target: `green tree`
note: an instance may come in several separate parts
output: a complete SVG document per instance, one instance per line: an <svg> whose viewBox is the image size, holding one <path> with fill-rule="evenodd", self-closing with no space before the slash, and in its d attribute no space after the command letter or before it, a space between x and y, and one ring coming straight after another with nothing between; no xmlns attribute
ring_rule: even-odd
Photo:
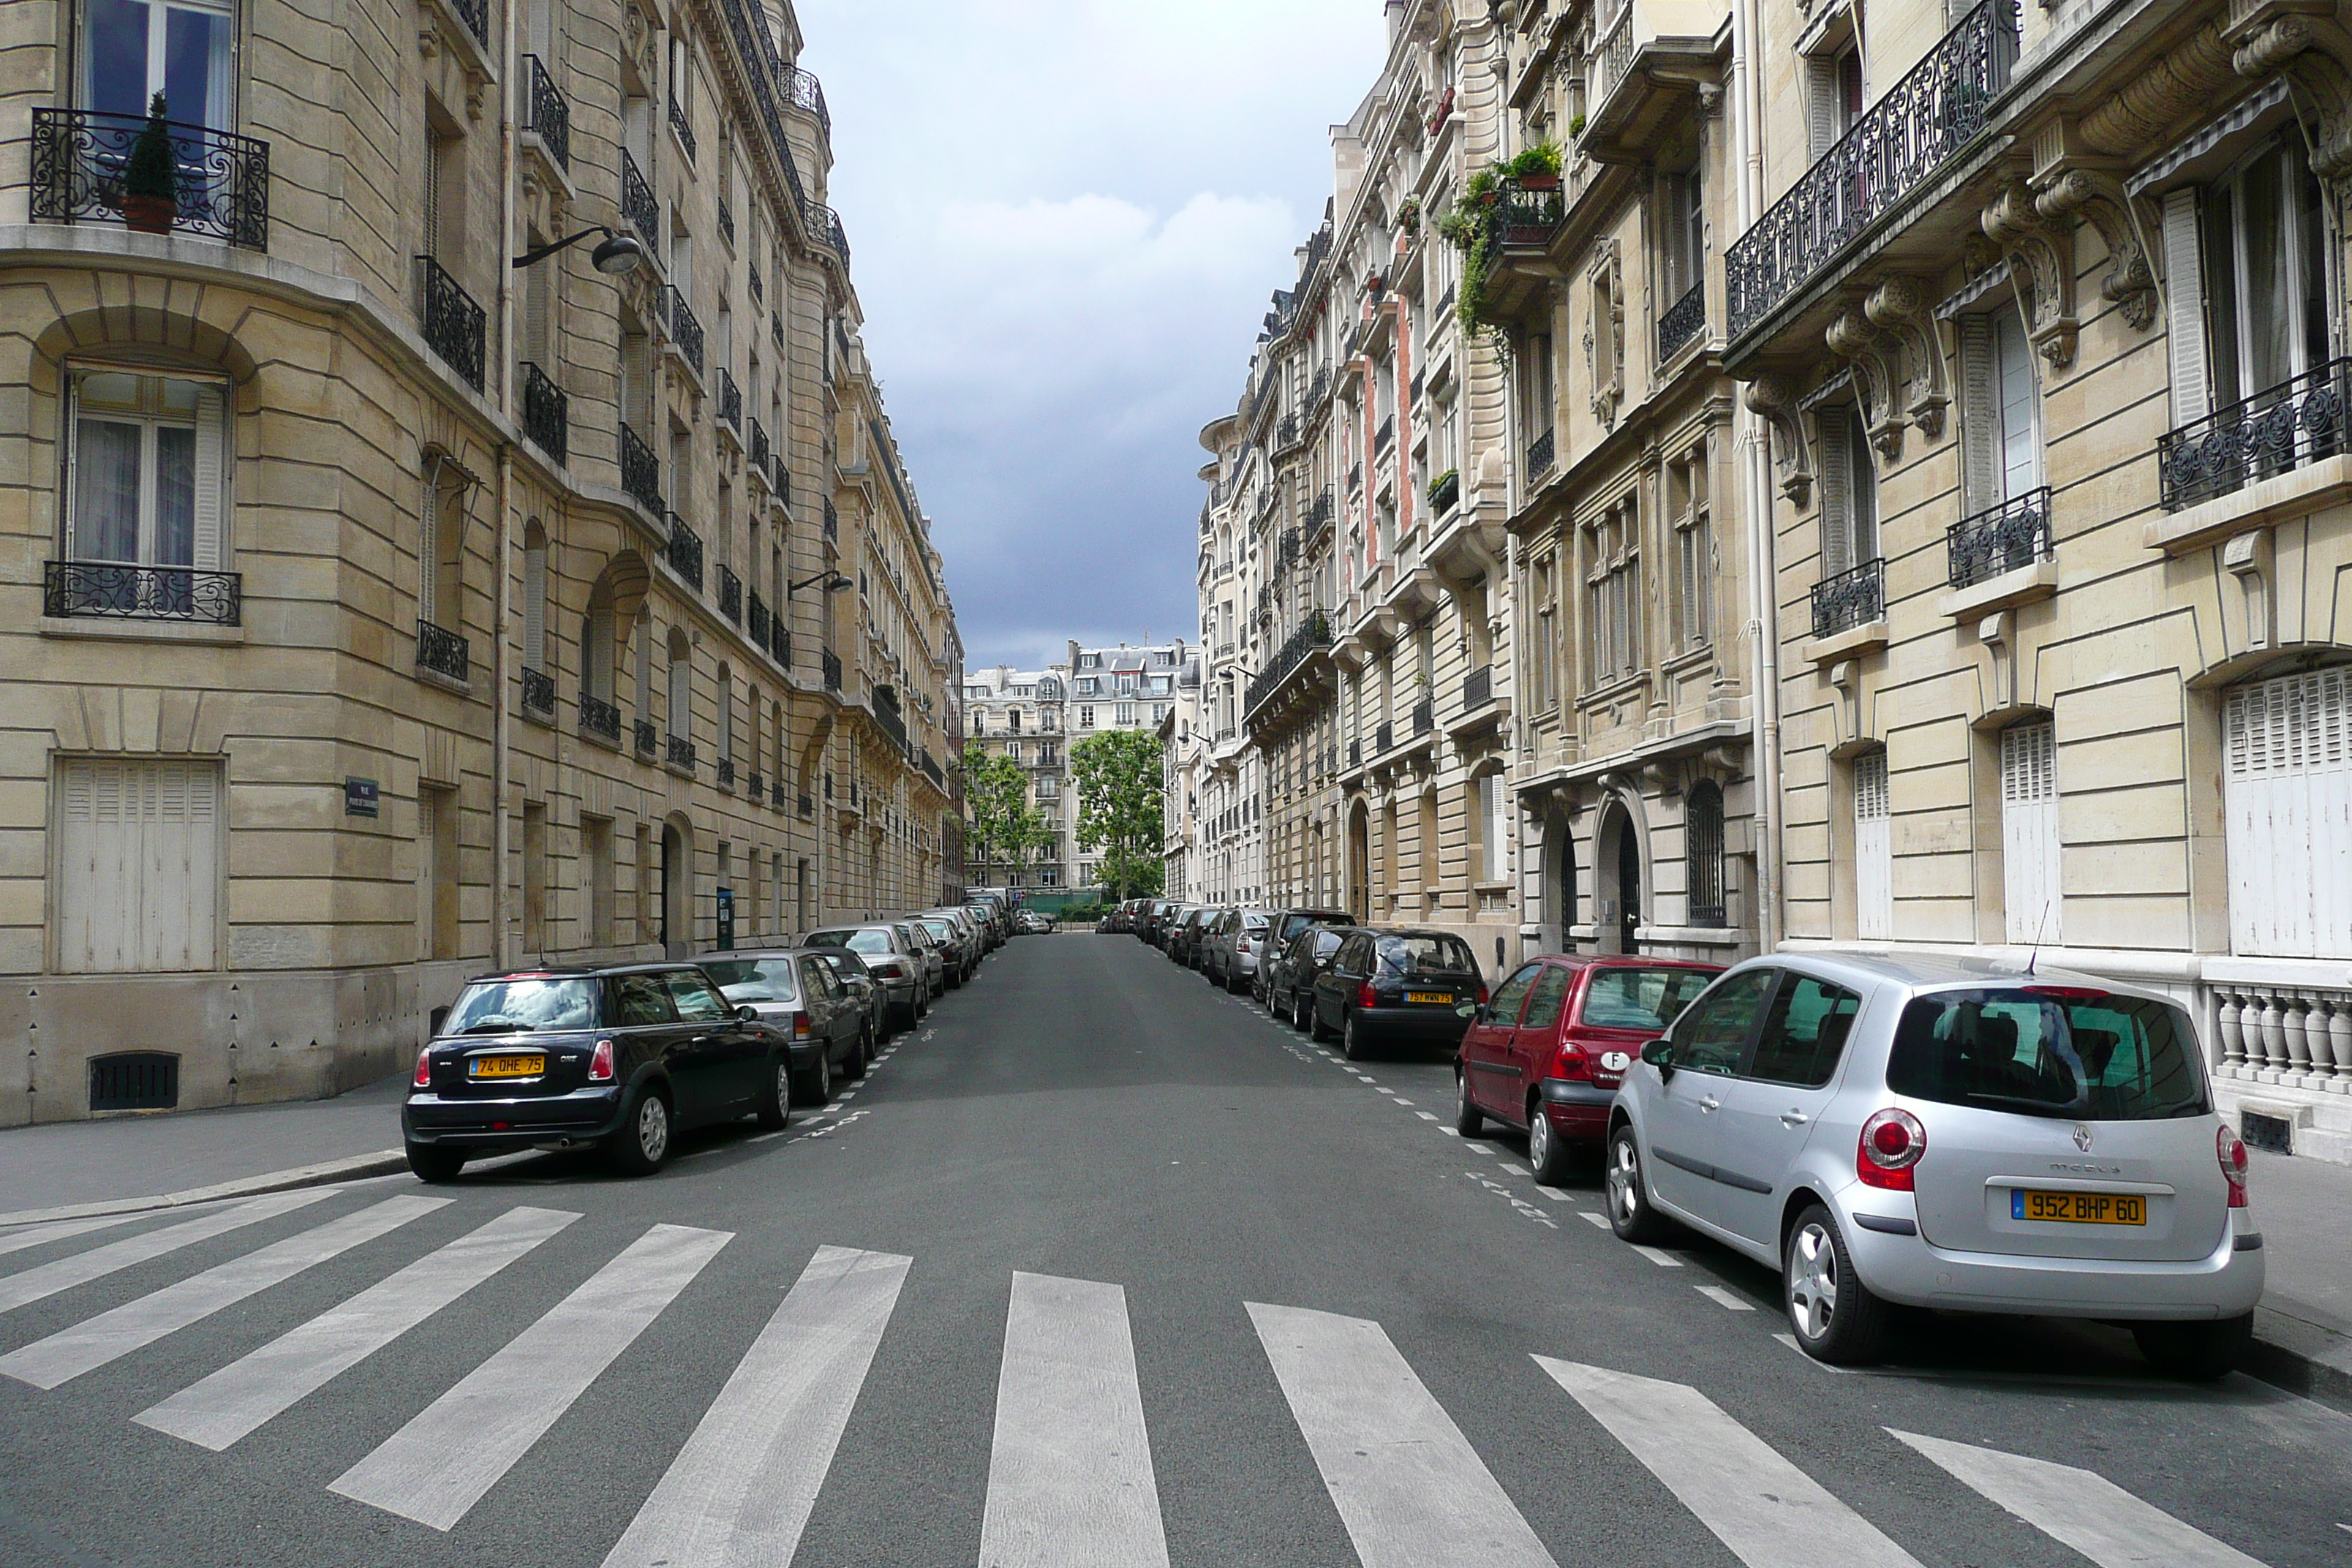
<svg viewBox="0 0 2352 1568"><path fill-rule="evenodd" d="M1070 759L1079 795L1078 839L1083 848L1101 850L1100 877L1113 899L1156 895L1162 885L1164 747L1154 732L1131 730L1102 731L1073 745Z"/></svg>
<svg viewBox="0 0 2352 1568"><path fill-rule="evenodd" d="M1029 800L1029 778L1023 769L1005 756L971 743L963 753L962 765L966 805L971 821L969 838L976 860L1003 862L1017 872L1025 869L1038 852L1051 841L1052 826Z"/></svg>

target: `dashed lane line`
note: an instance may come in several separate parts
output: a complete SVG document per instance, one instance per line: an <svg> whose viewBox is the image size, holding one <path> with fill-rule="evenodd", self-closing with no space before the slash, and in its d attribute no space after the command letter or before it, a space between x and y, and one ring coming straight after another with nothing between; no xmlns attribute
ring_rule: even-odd
<svg viewBox="0 0 2352 1568"><path fill-rule="evenodd" d="M1661 1268L1684 1268L1683 1260L1656 1247L1635 1244L1633 1249Z"/></svg>
<svg viewBox="0 0 2352 1568"><path fill-rule="evenodd" d="M1582 1217L1598 1227L1605 1229L1610 1228L1610 1220L1604 1215L1596 1212L1580 1210Z"/></svg>
<svg viewBox="0 0 2352 1568"><path fill-rule="evenodd" d="M1716 1285L1698 1285L1694 1287L1698 1292L1728 1310L1741 1312L1756 1310L1754 1305L1723 1287Z"/></svg>

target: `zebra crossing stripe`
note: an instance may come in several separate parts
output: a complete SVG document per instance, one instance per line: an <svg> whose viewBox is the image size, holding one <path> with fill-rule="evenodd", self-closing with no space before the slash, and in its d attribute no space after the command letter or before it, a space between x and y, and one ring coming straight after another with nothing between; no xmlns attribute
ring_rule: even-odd
<svg viewBox="0 0 2352 1568"><path fill-rule="evenodd" d="M1246 1309L1363 1568L1558 1568L1462 1433L1410 1368L1378 1322L1311 1310L1253 1303Z"/></svg>
<svg viewBox="0 0 2352 1568"><path fill-rule="evenodd" d="M604 1567L788 1568L911 1264L905 1257L824 1246L820 1247L604 1563Z"/></svg>
<svg viewBox="0 0 2352 1568"><path fill-rule="evenodd" d="M567 1297L330 1485L336 1493L445 1531L455 1525L731 1238L731 1233L656 1224Z"/></svg>
<svg viewBox="0 0 2352 1568"><path fill-rule="evenodd" d="M2207 1535L2088 1469L1889 1428L1889 1433L1989 1500L2103 1568L2140 1568L2158 1563L2168 1568L2264 1568L2258 1561Z"/></svg>
<svg viewBox="0 0 2352 1568"><path fill-rule="evenodd" d="M98 1230L118 1226L135 1220L152 1217L150 1214L135 1213L101 1217L56 1221L34 1225L0 1238L0 1256Z"/></svg>
<svg viewBox="0 0 2352 1568"><path fill-rule="evenodd" d="M495 1274L581 1217L570 1213L519 1205L406 1267L352 1298L137 1415L137 1423L215 1451L225 1449Z"/></svg>
<svg viewBox="0 0 2352 1568"><path fill-rule="evenodd" d="M334 1194L337 1189L321 1187L272 1194L166 1227L123 1239L0 1279L0 1312L5 1312L235 1230L277 1217Z"/></svg>
<svg viewBox="0 0 2352 1568"><path fill-rule="evenodd" d="M1116 1285L1014 1272L1007 1317L979 1562L982 1568L1034 1568L1081 1563L1104 1568L1166 1568L1169 1562L1123 1289Z"/></svg>
<svg viewBox="0 0 2352 1568"><path fill-rule="evenodd" d="M1915 1558L1705 1396L1691 1387L1537 1355L1536 1362L1748 1568L1817 1568L1824 1562L1844 1568L1921 1568Z"/></svg>
<svg viewBox="0 0 2352 1568"><path fill-rule="evenodd" d="M449 1204L451 1200L410 1195L392 1198L250 1252L115 1308L0 1357L0 1373L41 1388L52 1389Z"/></svg>

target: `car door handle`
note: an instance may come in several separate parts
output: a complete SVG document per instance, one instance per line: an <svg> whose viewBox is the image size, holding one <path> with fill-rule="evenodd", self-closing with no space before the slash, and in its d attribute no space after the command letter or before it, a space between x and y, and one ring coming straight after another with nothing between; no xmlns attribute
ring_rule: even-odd
<svg viewBox="0 0 2352 1568"><path fill-rule="evenodd" d="M1704 1113L1710 1113L1719 1108L1721 1102L1717 1097L1709 1094L1700 1098L1697 1103Z"/></svg>
<svg viewBox="0 0 2352 1568"><path fill-rule="evenodd" d="M1792 1109L1780 1113L1780 1119L1784 1125L1792 1128L1807 1124L1810 1121L1809 1115L1800 1110Z"/></svg>

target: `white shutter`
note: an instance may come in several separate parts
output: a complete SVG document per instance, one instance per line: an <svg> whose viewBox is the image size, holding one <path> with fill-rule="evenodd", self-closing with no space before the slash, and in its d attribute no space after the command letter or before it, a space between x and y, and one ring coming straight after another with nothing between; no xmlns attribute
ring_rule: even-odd
<svg viewBox="0 0 2352 1568"><path fill-rule="evenodd" d="M219 867L217 837L219 773L212 763L71 760L61 767L59 964L67 972L184 971L214 967Z"/></svg>
<svg viewBox="0 0 2352 1568"><path fill-rule="evenodd" d="M552 379L554 375L551 327L556 296L562 272L560 264L533 267L524 270L525 287L524 356Z"/></svg>
<svg viewBox="0 0 2352 1568"><path fill-rule="evenodd" d="M2197 191L2192 188L2168 193L2163 199L2163 247L2166 274L2165 294L2173 426L2179 428L2204 416L2209 407L2206 325L2203 311L2205 291L2200 262Z"/></svg>
<svg viewBox="0 0 2352 1568"><path fill-rule="evenodd" d="M217 389L200 388L196 395L194 487L193 567L200 571L216 571L224 569L223 525L225 500L226 399Z"/></svg>
<svg viewBox="0 0 2352 1568"><path fill-rule="evenodd" d="M545 657L545 616L547 592L547 549L542 545L525 549L523 561L524 634L524 666L547 674L548 665Z"/></svg>
<svg viewBox="0 0 2352 1568"><path fill-rule="evenodd" d="M2252 956L2352 958L2352 672L2339 668L2274 679L2233 691L2225 710L2225 813L2233 952Z"/></svg>
<svg viewBox="0 0 2352 1568"><path fill-rule="evenodd" d="M1820 576L1825 580L1847 571L1854 564L1852 536L1851 457L1849 451L1850 421L1843 408L1822 409L1817 418L1820 454L1819 475L1822 563Z"/></svg>
<svg viewBox="0 0 2352 1568"><path fill-rule="evenodd" d="M1809 119L1809 158L1817 159L1836 142L1841 114L1839 59L1834 56L1809 56L1805 59Z"/></svg>
<svg viewBox="0 0 2352 1568"><path fill-rule="evenodd" d="M425 486L417 539L417 555L420 573L417 616L419 620L438 625L436 610L441 493L437 482L437 473L430 470Z"/></svg>
<svg viewBox="0 0 2352 1568"><path fill-rule="evenodd" d="M1858 937L1866 940L1891 940L1894 933L1887 759L1884 751L1859 757L1853 764L1855 886Z"/></svg>
<svg viewBox="0 0 2352 1568"><path fill-rule="evenodd" d="M2063 895L2059 804L2054 766L2054 725L2045 719L2012 726L2001 734L2002 830L2007 940L2015 944L2056 943L2062 941Z"/></svg>
<svg viewBox="0 0 2352 1568"><path fill-rule="evenodd" d="M1997 458L2000 426L1999 375L1991 318L1979 313L1958 318L1962 406L1960 437L1962 463L1963 510L1971 514L1985 510L1999 500Z"/></svg>

